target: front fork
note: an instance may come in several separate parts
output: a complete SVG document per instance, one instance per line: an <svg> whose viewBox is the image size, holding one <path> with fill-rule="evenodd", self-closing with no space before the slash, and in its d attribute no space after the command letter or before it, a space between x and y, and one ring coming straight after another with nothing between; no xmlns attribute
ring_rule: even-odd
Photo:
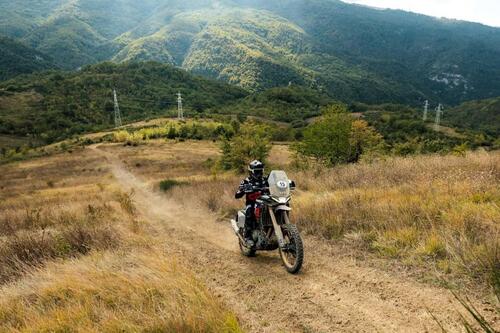
<svg viewBox="0 0 500 333"><path fill-rule="evenodd" d="M268 207L272 222L278 242L280 248L284 248L286 244L285 243L283 233L281 227L277 222L275 214L272 208L273 207ZM286 211L284 211L285 223L288 224L290 223L288 215Z"/></svg>

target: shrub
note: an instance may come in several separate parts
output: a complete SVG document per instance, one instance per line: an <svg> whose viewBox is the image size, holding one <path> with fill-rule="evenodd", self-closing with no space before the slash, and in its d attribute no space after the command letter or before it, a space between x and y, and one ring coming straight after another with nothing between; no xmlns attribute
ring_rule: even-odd
<svg viewBox="0 0 500 333"><path fill-rule="evenodd" d="M351 162L357 162L363 154L377 151L382 153L384 147L382 136L373 128L369 126L367 122L360 120L353 121L345 106L341 105L333 105L324 110L322 118L307 127L303 134L303 141L295 146L296 153L306 156L311 157L329 166Z"/></svg>
<svg viewBox="0 0 500 333"><path fill-rule="evenodd" d="M162 181L161 181L159 185L161 191L166 192L170 190L174 187L177 186L185 185L188 183L184 182L181 182L174 179L167 179Z"/></svg>
<svg viewBox="0 0 500 333"><path fill-rule="evenodd" d="M132 216L135 216L136 212L136 207L134 203L133 198L134 192L132 191L128 193L124 192L117 192L116 194L116 198L120 205L122 209Z"/></svg>
<svg viewBox="0 0 500 333"><path fill-rule="evenodd" d="M222 155L220 161L220 165L223 169L228 170L233 169L239 172L244 172L246 167L249 162L256 159L265 162L269 154L271 147L268 127L264 125L259 125L253 122L246 122L241 127L239 133L235 135L232 139L225 138L224 137L220 147Z"/></svg>
<svg viewBox="0 0 500 333"><path fill-rule="evenodd" d="M170 139L175 139L177 136L178 135L176 130L175 126L171 125L170 126L167 133L167 138Z"/></svg>
<svg viewBox="0 0 500 333"><path fill-rule="evenodd" d="M329 107L324 110L323 117L319 120L310 125L305 129L303 141L295 147L298 152L306 156L310 156L328 165L334 165L348 162L350 158L350 144L349 139L352 122L352 119L343 105L335 105Z"/></svg>
<svg viewBox="0 0 500 333"><path fill-rule="evenodd" d="M127 140L126 144L129 145L136 146L138 145L145 139L143 134L139 132L135 132L131 134Z"/></svg>
<svg viewBox="0 0 500 333"><path fill-rule="evenodd" d="M130 134L126 131L122 130L121 131L115 132L113 134L113 140L116 142L126 142L129 138Z"/></svg>
<svg viewBox="0 0 500 333"><path fill-rule="evenodd" d="M63 227L60 232L50 232L42 231L41 233L25 234L17 234L10 237L7 241L0 245L0 284L7 282L23 274L27 268L39 266L48 260L58 258L64 258L73 257L78 255L85 254L94 249L102 249L115 248L119 243L119 232L102 221L98 224L93 221L89 221L88 216L73 222L71 225Z"/></svg>
<svg viewBox="0 0 500 333"><path fill-rule="evenodd" d="M128 145L137 145L142 141L146 140L163 138L170 139L180 139L184 140L189 139L199 140L206 139L216 139L222 136L227 137L231 137L234 135L234 131L230 124L211 121L198 121L198 120L186 122L170 121L164 125L137 129L121 130L113 133L113 141L126 143Z"/></svg>
<svg viewBox="0 0 500 333"><path fill-rule="evenodd" d="M349 161L352 162L358 162L362 157L369 156L371 157L383 154L384 150L384 141L382 135L376 131L372 126L371 128L365 120L356 120L352 122L350 136L351 155Z"/></svg>

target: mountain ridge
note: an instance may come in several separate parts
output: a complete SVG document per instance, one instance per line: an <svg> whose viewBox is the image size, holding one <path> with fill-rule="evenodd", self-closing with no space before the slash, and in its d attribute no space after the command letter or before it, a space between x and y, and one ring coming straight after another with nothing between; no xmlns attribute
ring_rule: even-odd
<svg viewBox="0 0 500 333"><path fill-rule="evenodd" d="M283 0L278 2L238 0L228 1L203 0L168 1L146 0L139 4L131 0L112 0L108 2L74 0L65 4L59 0L45 0L28 9L1 0L0 4L9 14L0 14L0 32L21 40L43 52L56 57L59 63L68 70L107 60L120 62L154 60L178 66L197 74L235 84L251 91L262 91L273 87L284 86L291 82L324 92L332 98L346 102L359 101L370 103L395 102L416 105L427 99L456 106L463 101L496 97L500 91L500 29L462 21L444 20L397 10L376 10L335 0ZM33 20L31 29L25 25L28 18Z"/></svg>

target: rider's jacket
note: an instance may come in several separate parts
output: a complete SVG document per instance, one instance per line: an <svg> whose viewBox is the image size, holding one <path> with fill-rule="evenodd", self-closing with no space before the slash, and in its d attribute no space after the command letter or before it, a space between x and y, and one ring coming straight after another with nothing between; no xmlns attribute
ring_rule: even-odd
<svg viewBox="0 0 500 333"><path fill-rule="evenodd" d="M242 198L246 193L246 205L253 204L257 199L263 191L257 190L269 187L267 177L264 177L260 179L255 179L251 177L248 177L241 181L238 189L235 194L235 198L238 199ZM253 187L258 188L250 192L245 191L249 185L253 186Z"/></svg>

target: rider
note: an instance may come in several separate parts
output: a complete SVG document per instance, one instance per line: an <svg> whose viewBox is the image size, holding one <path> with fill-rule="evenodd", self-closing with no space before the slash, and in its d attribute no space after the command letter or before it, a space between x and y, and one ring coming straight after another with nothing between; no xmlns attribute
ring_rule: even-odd
<svg viewBox="0 0 500 333"><path fill-rule="evenodd" d="M264 164L258 160L254 160L248 165L249 176L240 183L238 190L235 195L235 199L240 199L246 194L245 226L244 231L244 237L248 245L249 244L254 244L251 238L251 234L255 220L255 205L258 198L263 192L267 191L268 185L267 177L264 176Z"/></svg>

